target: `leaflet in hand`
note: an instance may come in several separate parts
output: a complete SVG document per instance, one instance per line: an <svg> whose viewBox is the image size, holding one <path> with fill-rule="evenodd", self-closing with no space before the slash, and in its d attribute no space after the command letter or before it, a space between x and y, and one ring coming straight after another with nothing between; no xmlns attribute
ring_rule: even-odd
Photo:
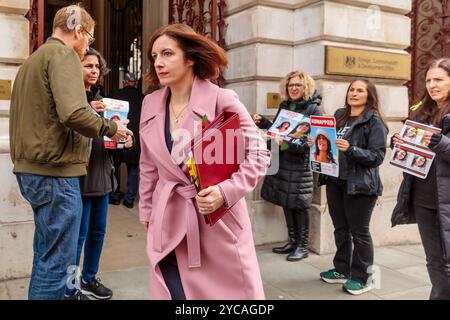
<svg viewBox="0 0 450 320"><path fill-rule="evenodd" d="M108 98L104 98L102 100L106 107L105 108L104 117L111 120L125 120L128 118L129 106L129 102L127 101L112 99ZM104 141L105 148L110 149L124 149L125 141L116 142L109 138L105 136Z"/></svg>
<svg viewBox="0 0 450 320"><path fill-rule="evenodd" d="M276 137L294 144L303 144L307 142L308 135L310 132L310 118L300 113L283 109L280 112L273 124L268 130L267 135L273 138Z"/></svg>
<svg viewBox="0 0 450 320"><path fill-rule="evenodd" d="M310 150L310 159L312 171L336 177L339 177L338 150L336 144L336 121L334 117L311 116L311 139L313 140L313 144Z"/></svg>
<svg viewBox="0 0 450 320"><path fill-rule="evenodd" d="M401 144L396 144L393 150L390 163L407 173L423 179L426 178L435 156L434 152L423 144L423 138L426 133L440 133L442 129L407 120L404 125L400 134L405 143Z"/></svg>

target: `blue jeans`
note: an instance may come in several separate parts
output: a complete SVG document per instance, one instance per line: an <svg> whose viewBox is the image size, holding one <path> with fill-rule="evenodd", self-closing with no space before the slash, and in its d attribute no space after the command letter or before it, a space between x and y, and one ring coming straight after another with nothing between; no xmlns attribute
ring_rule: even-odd
<svg viewBox="0 0 450 320"><path fill-rule="evenodd" d="M16 176L21 193L30 204L34 212L35 230L33 245L34 253L32 271L28 296L29 300L62 300L69 276L69 267L76 265L76 251L82 212L82 201L80 191L79 178L69 178L47 177L30 174L17 173Z"/></svg>
<svg viewBox="0 0 450 320"><path fill-rule="evenodd" d="M108 194L101 196L96 196L82 197L83 203L83 211L79 234L76 261L76 265L79 265L84 244L84 256L82 274L82 278L86 284L87 283L95 279L96 276L99 269L99 263L106 231L107 219L107 214L109 199ZM71 295L76 291L68 289L66 291L66 295Z"/></svg>
<svg viewBox="0 0 450 320"><path fill-rule="evenodd" d="M133 203L136 197L138 190L138 176L139 178L138 168L139 168L137 164L133 164L127 163L127 191L123 199L129 203Z"/></svg>
<svg viewBox="0 0 450 320"><path fill-rule="evenodd" d="M127 191L124 197L124 200L129 203L133 203L137 195L138 191L139 167L137 164L126 163L127 167ZM115 170L115 174L118 185L117 184L117 189L110 193L111 200L120 201L120 169L121 163L114 163Z"/></svg>

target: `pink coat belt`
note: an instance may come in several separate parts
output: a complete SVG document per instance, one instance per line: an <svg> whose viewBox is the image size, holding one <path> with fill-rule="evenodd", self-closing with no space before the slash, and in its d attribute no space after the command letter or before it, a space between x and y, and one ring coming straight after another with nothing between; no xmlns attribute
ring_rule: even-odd
<svg viewBox="0 0 450 320"><path fill-rule="evenodd" d="M160 193L161 197L157 203L157 207L152 209L159 214L155 214L153 240L153 249L158 252L163 252L163 232L162 232L166 207L172 192L178 193L182 197L183 197L191 208L186 208L187 220L187 232L186 236L187 238L188 258L189 268L201 267L200 248L200 239L197 212L193 201L187 201L196 197L197 191L194 184L183 186L179 185L179 182L167 182L162 189Z"/></svg>

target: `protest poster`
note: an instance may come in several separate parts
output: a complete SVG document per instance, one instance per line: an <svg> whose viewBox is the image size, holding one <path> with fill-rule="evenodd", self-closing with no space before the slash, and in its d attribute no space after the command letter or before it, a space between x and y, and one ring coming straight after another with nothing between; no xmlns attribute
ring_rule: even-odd
<svg viewBox="0 0 450 320"><path fill-rule="evenodd" d="M269 129L267 133L268 136L273 138L277 137L288 142L296 144L303 144L307 142L308 135L310 132L310 121L309 117L297 112L282 109L273 123L273 124Z"/></svg>
<svg viewBox="0 0 450 320"><path fill-rule="evenodd" d="M129 102L127 101L120 100L107 98L103 98L102 101L105 105L104 117L111 120L125 120L128 118L129 106ZM111 138L104 136L104 144L106 149L124 149L125 141L114 142Z"/></svg>
<svg viewBox="0 0 450 320"><path fill-rule="evenodd" d="M426 133L440 133L442 129L431 126L416 122L409 120L407 120L404 125L400 133L400 135L406 144L409 144L419 148L429 150L428 146L427 148L423 143L423 138Z"/></svg>
<svg viewBox="0 0 450 320"><path fill-rule="evenodd" d="M396 144L393 150L391 159L390 164L399 168L403 171L407 173L423 179L427 177L430 168L435 156L434 152L412 146L413 145L401 144Z"/></svg>
<svg viewBox="0 0 450 320"><path fill-rule="evenodd" d="M316 172L336 177L339 177L338 154L338 150L336 144L336 121L334 117L311 116L310 122L311 124L311 137L313 144L310 150L310 157L311 169Z"/></svg>
<svg viewBox="0 0 450 320"><path fill-rule="evenodd" d="M390 164L401 169L402 171L420 178L425 179L434 160L435 153L425 146L423 140L425 133L440 133L441 129L413 121L407 120L404 125L400 133L400 135L404 141L404 144L395 144L390 160Z"/></svg>

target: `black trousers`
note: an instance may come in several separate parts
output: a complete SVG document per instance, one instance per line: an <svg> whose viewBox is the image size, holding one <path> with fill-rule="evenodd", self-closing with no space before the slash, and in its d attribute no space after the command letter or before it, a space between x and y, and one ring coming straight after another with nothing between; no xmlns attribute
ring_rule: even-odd
<svg viewBox="0 0 450 320"><path fill-rule="evenodd" d="M336 179L329 178L327 182L326 187L326 192L330 214L334 227L335 240L337 251L333 260L334 266L338 272L364 284L366 283L370 275L368 272L370 267L373 265L374 255L373 243L369 228L371 216L378 196L356 195L347 195L347 184L346 180Z"/></svg>
<svg viewBox="0 0 450 320"><path fill-rule="evenodd" d="M432 290L430 296L430 300L450 300L450 266L448 262L445 258L442 242L443 241L440 230L440 227L437 210L430 209L414 205L414 211L415 215L426 256L428 273L432 284Z"/></svg>
<svg viewBox="0 0 450 320"><path fill-rule="evenodd" d="M175 251L173 251L163 259L159 264L160 269L162 273L164 280L170 292L172 300L186 300L186 299L179 272L176 257Z"/></svg>

